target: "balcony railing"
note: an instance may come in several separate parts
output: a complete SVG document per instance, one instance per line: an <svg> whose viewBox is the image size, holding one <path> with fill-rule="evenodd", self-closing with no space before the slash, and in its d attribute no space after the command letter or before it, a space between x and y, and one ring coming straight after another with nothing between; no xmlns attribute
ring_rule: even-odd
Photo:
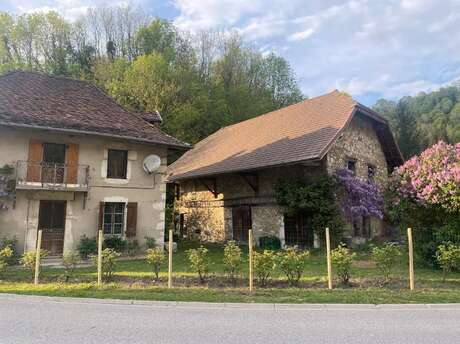
<svg viewBox="0 0 460 344"><path fill-rule="evenodd" d="M89 169L89 165L73 165L52 163L24 161L18 161L16 168L16 189L58 190L81 191L88 191Z"/></svg>

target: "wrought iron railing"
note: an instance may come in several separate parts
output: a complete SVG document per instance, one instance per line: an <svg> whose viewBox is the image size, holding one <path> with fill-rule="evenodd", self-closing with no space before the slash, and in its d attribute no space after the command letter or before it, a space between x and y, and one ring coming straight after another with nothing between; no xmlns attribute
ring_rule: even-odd
<svg viewBox="0 0 460 344"><path fill-rule="evenodd" d="M18 161L16 168L16 189L61 189L84 190L88 189L89 173L89 165L73 165L54 163L41 162L23 161Z"/></svg>

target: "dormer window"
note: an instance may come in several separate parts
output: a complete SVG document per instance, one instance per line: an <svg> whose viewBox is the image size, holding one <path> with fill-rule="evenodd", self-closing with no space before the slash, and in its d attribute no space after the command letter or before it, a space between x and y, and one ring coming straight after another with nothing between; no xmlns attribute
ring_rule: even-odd
<svg viewBox="0 0 460 344"><path fill-rule="evenodd" d="M127 169L128 155L128 151L123 150L108 149L107 173L107 178L116 179L127 179Z"/></svg>

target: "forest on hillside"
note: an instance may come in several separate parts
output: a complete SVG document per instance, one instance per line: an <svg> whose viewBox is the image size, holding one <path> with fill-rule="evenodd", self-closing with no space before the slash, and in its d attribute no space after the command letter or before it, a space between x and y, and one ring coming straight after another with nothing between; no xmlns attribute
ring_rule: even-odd
<svg viewBox="0 0 460 344"><path fill-rule="evenodd" d="M398 102L383 99L379 100L373 107L376 111L388 119L404 156L407 159L431 146L440 140L450 143L456 143L460 141L460 86L454 85L447 87L428 93L423 92L415 96L408 96L401 98Z"/></svg>
<svg viewBox="0 0 460 344"><path fill-rule="evenodd" d="M122 105L133 111L146 112L159 111L164 119L163 130L190 143L197 142L220 128L299 101L303 98L294 73L286 60L274 54L263 54L235 34L207 31L192 35L186 32L180 32L172 23L162 19L149 17L142 9L126 6L89 9L85 16L71 23L55 12L26 14L15 16L0 11L0 73L14 69L34 70L56 75L73 77L91 81L102 87Z"/></svg>
<svg viewBox="0 0 460 344"><path fill-rule="evenodd" d="M265 54L236 34L211 31L204 31L194 34L180 31L169 21L149 16L140 8L120 6L89 9L85 15L71 23L55 12L38 12L16 16L0 11L0 73L15 69L33 70L51 74L82 79L92 82L103 88L122 105L132 111L147 112L159 111L163 117L163 130L189 143L195 143L222 127L277 109L304 99L294 72L285 59L273 53ZM404 97L398 101L381 99L374 105L375 109L389 120L403 153L406 158L418 153L440 139L452 143L460 141L460 88L454 85L429 93L422 93L413 97Z"/></svg>

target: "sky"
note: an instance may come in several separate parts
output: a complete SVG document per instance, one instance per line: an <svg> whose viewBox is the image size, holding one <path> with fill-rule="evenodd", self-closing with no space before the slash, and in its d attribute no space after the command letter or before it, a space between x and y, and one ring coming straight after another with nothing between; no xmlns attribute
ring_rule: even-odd
<svg viewBox="0 0 460 344"><path fill-rule="evenodd" d="M152 15L173 21L180 29L191 32L197 32L203 29L239 32L246 40L265 53L274 52L288 60L295 72L302 90L310 98L337 89L347 92L363 104L371 106L380 98L394 99L440 88L460 78L460 0L354 0L346 1L324 0L137 0L126 1L114 0L109 2L101 0L0 0L0 9L17 14L39 10L56 10L70 21L83 14L89 7L122 4L139 5Z"/></svg>

